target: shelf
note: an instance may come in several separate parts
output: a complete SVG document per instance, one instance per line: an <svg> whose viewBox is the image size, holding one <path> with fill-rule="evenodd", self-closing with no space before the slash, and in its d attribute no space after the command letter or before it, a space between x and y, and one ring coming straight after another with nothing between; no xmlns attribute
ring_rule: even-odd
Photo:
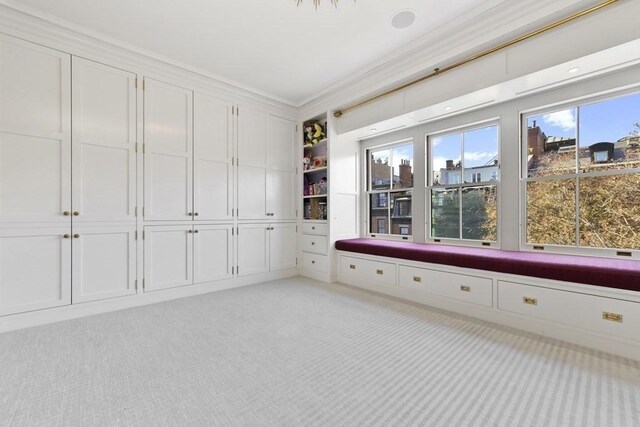
<svg viewBox="0 0 640 427"><path fill-rule="evenodd" d="M323 198L326 198L327 196L327 194L323 194L321 195L317 195L303 196L304 199Z"/></svg>
<svg viewBox="0 0 640 427"><path fill-rule="evenodd" d="M327 140L327 138L325 138L321 140L316 144L312 144L308 143L303 145L303 148L308 149L320 146L326 144Z"/></svg>
<svg viewBox="0 0 640 427"><path fill-rule="evenodd" d="M327 166L322 167L305 170L304 169L303 174L312 173L314 172L325 171L327 170Z"/></svg>

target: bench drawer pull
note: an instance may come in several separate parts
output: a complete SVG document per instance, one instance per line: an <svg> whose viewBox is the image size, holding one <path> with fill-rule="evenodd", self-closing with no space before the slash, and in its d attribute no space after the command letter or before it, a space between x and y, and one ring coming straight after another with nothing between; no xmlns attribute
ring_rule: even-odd
<svg viewBox="0 0 640 427"><path fill-rule="evenodd" d="M469 286L464 285L460 285L460 291L465 292L471 292L471 287Z"/></svg>
<svg viewBox="0 0 640 427"><path fill-rule="evenodd" d="M623 315L621 314L610 312L606 312L606 311L602 313L602 319L604 320L616 322L621 323L623 322Z"/></svg>
<svg viewBox="0 0 640 427"><path fill-rule="evenodd" d="M356 265L352 264L351 263L349 268L353 270L357 269L356 268Z"/></svg>
<svg viewBox="0 0 640 427"><path fill-rule="evenodd" d="M422 282L422 278L418 276L414 276L413 279L414 283L415 282L421 283Z"/></svg>
<svg viewBox="0 0 640 427"><path fill-rule="evenodd" d="M529 297L523 297L523 302L524 304L533 305L538 305L538 301L537 298Z"/></svg>
<svg viewBox="0 0 640 427"><path fill-rule="evenodd" d="M378 275L383 275L383 270L379 269L377 269L376 272Z"/></svg>

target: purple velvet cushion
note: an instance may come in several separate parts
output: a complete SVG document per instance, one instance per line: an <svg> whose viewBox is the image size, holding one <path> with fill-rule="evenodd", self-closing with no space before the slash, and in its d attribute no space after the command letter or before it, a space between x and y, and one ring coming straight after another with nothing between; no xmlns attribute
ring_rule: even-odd
<svg viewBox="0 0 640 427"><path fill-rule="evenodd" d="M482 248L476 248L379 240L373 239L349 239L336 242L335 246L338 250L424 262L535 277L636 291L640 292L640 261L541 253L521 252Z"/></svg>

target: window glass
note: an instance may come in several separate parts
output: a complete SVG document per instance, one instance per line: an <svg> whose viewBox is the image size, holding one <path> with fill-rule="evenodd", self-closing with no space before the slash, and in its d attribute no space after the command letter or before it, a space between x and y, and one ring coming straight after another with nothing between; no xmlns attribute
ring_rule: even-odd
<svg viewBox="0 0 640 427"><path fill-rule="evenodd" d="M391 186L391 165L390 167L391 154L391 150L383 150L371 152L370 159L370 167L369 171L370 177L370 190L374 190L389 189Z"/></svg>
<svg viewBox="0 0 640 427"><path fill-rule="evenodd" d="M576 169L576 151L577 109L572 108L534 116L527 119L527 163L528 177L533 177L555 175L563 175L575 173Z"/></svg>
<svg viewBox="0 0 640 427"><path fill-rule="evenodd" d="M635 168L640 167L640 94L636 94L586 105L579 108L579 155L580 172L586 172L604 170Z"/></svg>
<svg viewBox="0 0 640 427"><path fill-rule="evenodd" d="M435 189L431 191L431 237L436 238L460 238L460 191L458 187L453 189Z"/></svg>
<svg viewBox="0 0 640 427"><path fill-rule="evenodd" d="M399 143L389 145L384 147L367 150L367 156L369 160L368 179L369 184L368 195L369 233L375 235L390 235L406 237L412 235L412 198L413 176L413 142L404 141Z"/></svg>
<svg viewBox="0 0 640 427"><path fill-rule="evenodd" d="M434 137L431 141L430 147L433 185L445 185L454 183L456 184L461 182L461 163L462 141L462 133L459 133L450 135Z"/></svg>
<svg viewBox="0 0 640 427"><path fill-rule="evenodd" d="M640 249L640 175L637 171L640 166L640 94L632 94L553 112L532 115L526 118L527 129L526 224L526 242L530 244L572 246L578 248Z"/></svg>
<svg viewBox="0 0 640 427"><path fill-rule="evenodd" d="M493 126L484 128L472 130L464 133L464 160L463 165L465 172L465 183L471 183L490 181L492 175L498 176L498 143L497 126Z"/></svg>
<svg viewBox="0 0 640 427"><path fill-rule="evenodd" d="M427 152L430 156L428 164L432 165L432 181L429 187L431 210L429 220L430 238L442 238L464 240L497 241L497 184L500 174L498 148L499 144L498 139L499 129L497 125L479 127L444 135L435 135L427 138L428 143Z"/></svg>
<svg viewBox="0 0 640 427"><path fill-rule="evenodd" d="M467 187L462 190L462 238L472 240L493 241L497 241L497 207L496 186L486 186L484 187Z"/></svg>

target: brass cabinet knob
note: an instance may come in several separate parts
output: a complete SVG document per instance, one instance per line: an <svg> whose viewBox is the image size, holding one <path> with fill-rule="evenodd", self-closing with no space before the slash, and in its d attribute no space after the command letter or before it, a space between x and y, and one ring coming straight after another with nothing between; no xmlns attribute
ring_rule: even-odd
<svg viewBox="0 0 640 427"><path fill-rule="evenodd" d="M199 214L200 213L196 212L195 211L194 216L199 216Z"/></svg>
<svg viewBox="0 0 640 427"><path fill-rule="evenodd" d="M70 238L70 235L69 234L65 234L64 233L63 238L68 239L66 238Z"/></svg>
<svg viewBox="0 0 640 427"><path fill-rule="evenodd" d="M78 234L74 234L73 237L77 239L78 238L81 236Z"/></svg>
<svg viewBox="0 0 640 427"><path fill-rule="evenodd" d="M188 233L193 233L193 230L189 229L191 230L187 230Z"/></svg>
<svg viewBox="0 0 640 427"><path fill-rule="evenodd" d="M65 216L69 216L70 214L70 212L68 211L64 211L63 214Z"/></svg>
<svg viewBox="0 0 640 427"><path fill-rule="evenodd" d="M193 214L194 213L190 212L189 211L188 216L193 216Z"/></svg>
<svg viewBox="0 0 640 427"><path fill-rule="evenodd" d="M194 233L199 233L199 230L194 230Z"/></svg>
<svg viewBox="0 0 640 427"><path fill-rule="evenodd" d="M80 215L79 211L74 211L73 214L75 216L79 216Z"/></svg>

